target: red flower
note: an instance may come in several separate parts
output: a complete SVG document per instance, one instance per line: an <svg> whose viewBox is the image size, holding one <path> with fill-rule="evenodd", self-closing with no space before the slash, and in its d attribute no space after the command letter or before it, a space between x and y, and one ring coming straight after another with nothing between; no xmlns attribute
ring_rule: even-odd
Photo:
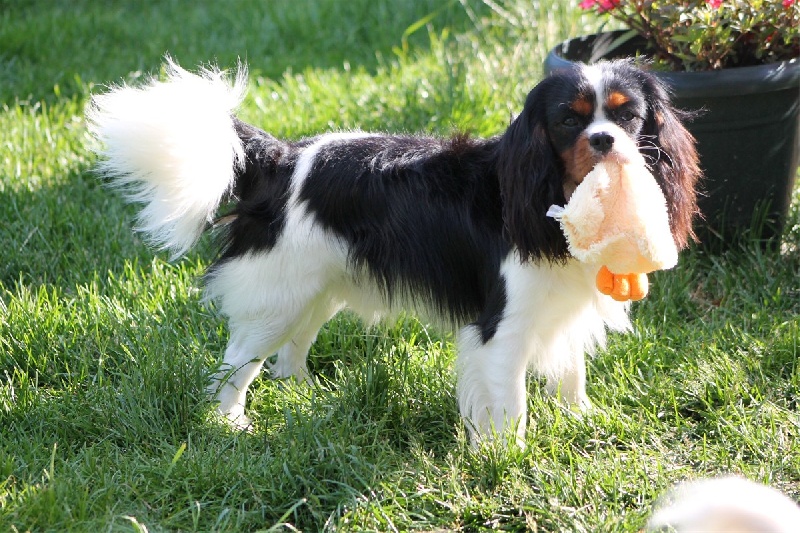
<svg viewBox="0 0 800 533"><path fill-rule="evenodd" d="M787 9L793 5L796 1L797 0L783 0L782 4L784 8L788 8Z"/></svg>
<svg viewBox="0 0 800 533"><path fill-rule="evenodd" d="M722 4L724 0L707 0L707 2L711 7L715 9L719 8Z"/></svg>

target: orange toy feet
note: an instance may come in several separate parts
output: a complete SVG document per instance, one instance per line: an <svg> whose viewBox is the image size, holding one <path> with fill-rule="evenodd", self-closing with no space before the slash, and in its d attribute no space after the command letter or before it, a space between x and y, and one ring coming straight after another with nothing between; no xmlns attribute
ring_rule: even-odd
<svg viewBox="0 0 800 533"><path fill-rule="evenodd" d="M625 301L630 300L635 301L643 299L647 295L649 285L647 274L643 273L619 274L614 274L604 265L599 271L596 278L596 285L598 289L602 294L609 295L616 301Z"/></svg>

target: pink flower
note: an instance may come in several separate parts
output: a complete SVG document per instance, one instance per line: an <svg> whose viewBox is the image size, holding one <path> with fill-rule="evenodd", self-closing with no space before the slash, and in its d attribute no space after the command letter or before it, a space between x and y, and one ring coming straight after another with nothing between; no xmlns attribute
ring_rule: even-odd
<svg viewBox="0 0 800 533"><path fill-rule="evenodd" d="M782 4L784 8L788 8L787 9L793 5L796 1L797 0L783 0Z"/></svg>
<svg viewBox="0 0 800 533"><path fill-rule="evenodd" d="M715 9L719 8L722 4L724 0L707 0L707 2L711 7Z"/></svg>
<svg viewBox="0 0 800 533"><path fill-rule="evenodd" d="M583 0L579 3L579 7L583 9L591 9L597 7L598 13L602 13L607 12L613 9L620 4L621 0Z"/></svg>

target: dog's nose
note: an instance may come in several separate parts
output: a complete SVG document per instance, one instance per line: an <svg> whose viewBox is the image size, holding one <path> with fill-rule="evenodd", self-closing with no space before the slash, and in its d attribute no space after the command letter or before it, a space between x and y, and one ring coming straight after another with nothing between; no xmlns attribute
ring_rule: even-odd
<svg viewBox="0 0 800 533"><path fill-rule="evenodd" d="M602 154L605 154L609 152L613 146L614 142L614 137L610 134L606 132L599 132L591 135L589 138L589 143L592 148Z"/></svg>

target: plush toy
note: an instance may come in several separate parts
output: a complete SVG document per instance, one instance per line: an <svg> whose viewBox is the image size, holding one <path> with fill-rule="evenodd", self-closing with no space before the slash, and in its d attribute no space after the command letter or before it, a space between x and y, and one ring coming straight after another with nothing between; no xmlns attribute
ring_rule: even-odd
<svg viewBox="0 0 800 533"><path fill-rule="evenodd" d="M601 293L608 295L618 301L625 301L630 300L637 301L642 299L647 295L649 288L649 281L646 273L614 274L606 266L602 266L599 271L596 278L596 286Z"/></svg>
<svg viewBox="0 0 800 533"><path fill-rule="evenodd" d="M570 254L581 262L601 266L596 279L597 289L619 301L642 299L648 292L647 272L671 268L677 263L678 253L670 228L666 202L662 191L634 145L627 147L616 147L615 152L596 165L575 190L566 206L552 206L547 214L558 220L567 239Z"/></svg>

